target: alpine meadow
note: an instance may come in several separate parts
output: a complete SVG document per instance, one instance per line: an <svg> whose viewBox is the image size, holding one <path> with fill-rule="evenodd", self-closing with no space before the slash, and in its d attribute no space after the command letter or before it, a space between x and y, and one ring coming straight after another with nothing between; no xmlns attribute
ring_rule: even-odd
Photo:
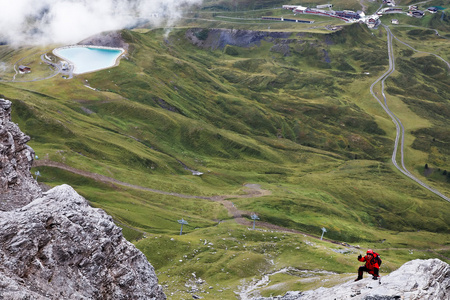
<svg viewBox="0 0 450 300"><path fill-rule="evenodd" d="M370 248L378 252L384 261L379 272L386 275L412 259L438 258L450 264L450 56L450 5L448 1L435 0L420 4L423 10L431 6L444 8L433 14L428 12L421 18L388 14L380 15L381 25L371 29L362 22L347 23L337 18L294 13L281 5L315 6L326 2L311 0L307 3L297 1L207 0L189 7L176 24L161 26L145 23L113 33L103 32L79 44L126 47L126 52L117 66L68 78L55 73L55 69L42 61L42 54L55 62L59 60L51 50L65 45L27 46L0 45L0 98L12 100L12 119L31 140L29 144L37 154L32 173L45 189L68 183L94 207L104 209L122 229L125 237L144 253L154 268L168 299L192 299L193 291L205 299L243 299L255 292L266 297L284 294L288 291L328 287L355 277L358 266L356 256ZM331 0L334 10L364 10L366 15L374 14L382 3L369 1ZM267 285L253 285L265 274L271 276ZM32 73L16 73L18 65L30 66ZM277 18L292 18L309 22L277 22ZM398 5L406 10L414 2L406 0ZM378 81L390 69L390 76ZM411 176L431 188L426 189Z"/></svg>

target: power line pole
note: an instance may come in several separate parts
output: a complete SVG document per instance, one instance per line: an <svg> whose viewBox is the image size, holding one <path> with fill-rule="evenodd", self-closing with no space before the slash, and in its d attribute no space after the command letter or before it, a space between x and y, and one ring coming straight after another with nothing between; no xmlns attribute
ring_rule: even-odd
<svg viewBox="0 0 450 300"><path fill-rule="evenodd" d="M255 228L255 221L260 219L254 212L251 216L251 217L253 220L253 231Z"/></svg>
<svg viewBox="0 0 450 300"><path fill-rule="evenodd" d="M322 226L322 231L321 240L322 240L324 233L328 231L323 227Z"/></svg>
<svg viewBox="0 0 450 300"><path fill-rule="evenodd" d="M180 235L182 235L183 225L187 225L189 223L182 218L181 220L178 220L178 223L182 224L181 225Z"/></svg>

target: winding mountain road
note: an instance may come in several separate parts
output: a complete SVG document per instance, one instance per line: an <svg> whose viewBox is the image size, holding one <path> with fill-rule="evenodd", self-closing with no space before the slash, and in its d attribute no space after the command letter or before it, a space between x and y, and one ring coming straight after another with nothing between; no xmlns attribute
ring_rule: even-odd
<svg viewBox="0 0 450 300"><path fill-rule="evenodd" d="M436 189L429 186L414 176L406 167L404 163L404 144L405 130L403 125L399 118L389 109L386 96L384 92L385 81L395 70L395 59L392 42L393 38L417 52L413 47L401 41L393 35L389 27L385 25L383 25L387 33L387 39L389 62L389 66L388 70L375 81L370 87L370 92L380 105L391 118L396 127L396 135L393 154L391 160L395 167L402 173L417 183L445 200L450 202L450 198L441 193ZM377 97L372 88L381 80L381 92L383 97L384 103ZM431 54L436 56L445 62L450 69L450 64L441 57L432 53L424 52L423 53ZM397 162L397 153L400 148L400 159L401 167Z"/></svg>
<svg viewBox="0 0 450 300"><path fill-rule="evenodd" d="M440 37L441 38L445 39L450 40L450 38L447 37L440 34L438 30L436 29L425 27L412 25L406 24L404 25L397 25L394 27L405 27L416 28L430 30L434 31L436 35ZM403 41L398 40L399 42L404 44L409 47L413 49L411 46L407 44L402 42ZM422 52L422 51L415 50L415 51ZM430 53L428 53L434 55L436 54ZM396 36L395 38L397 39ZM428 52L423 52L426 53Z"/></svg>

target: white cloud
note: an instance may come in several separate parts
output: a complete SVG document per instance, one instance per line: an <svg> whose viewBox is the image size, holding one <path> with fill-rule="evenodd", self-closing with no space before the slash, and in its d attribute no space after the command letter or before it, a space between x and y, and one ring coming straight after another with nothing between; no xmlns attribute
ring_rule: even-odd
<svg viewBox="0 0 450 300"><path fill-rule="evenodd" d="M0 72L5 72L7 70L8 66L6 63L2 62L0 62Z"/></svg>
<svg viewBox="0 0 450 300"><path fill-rule="evenodd" d="M83 39L100 32L120 29L132 26L139 20L146 19L158 26L160 21L167 25L172 24L182 15L182 11L192 4L199 4L203 0L80 0L0 0L0 39L14 45L26 44L75 43Z"/></svg>

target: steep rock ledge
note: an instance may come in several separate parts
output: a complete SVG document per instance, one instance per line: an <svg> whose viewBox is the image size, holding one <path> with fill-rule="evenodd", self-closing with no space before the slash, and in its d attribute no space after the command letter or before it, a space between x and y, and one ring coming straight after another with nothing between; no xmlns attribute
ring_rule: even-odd
<svg viewBox="0 0 450 300"><path fill-rule="evenodd" d="M283 296L264 298L254 298L254 300L314 300L318 299L327 300L342 299L363 300L383 300L406 299L412 300L431 299L450 299L450 265L438 259L419 260L418 259L407 262L397 270L381 278L380 284L378 280L372 280L370 276L358 282L351 281L331 288L319 288L315 290L301 292L297 291L293 292L289 292Z"/></svg>
<svg viewBox="0 0 450 300"><path fill-rule="evenodd" d="M44 196L19 209L0 213L0 299L167 299L158 283L153 267L149 264L144 255L131 244L123 238L121 231L113 222L112 218L102 210L90 207L85 199L79 195L67 184L50 189Z"/></svg>
<svg viewBox="0 0 450 300"><path fill-rule="evenodd" d="M31 147L25 144L30 140L30 137L24 134L17 125L11 122L11 101L0 98L0 210L7 211L24 205L36 198L41 196L41 190L36 182L32 177L30 171L35 153Z"/></svg>

